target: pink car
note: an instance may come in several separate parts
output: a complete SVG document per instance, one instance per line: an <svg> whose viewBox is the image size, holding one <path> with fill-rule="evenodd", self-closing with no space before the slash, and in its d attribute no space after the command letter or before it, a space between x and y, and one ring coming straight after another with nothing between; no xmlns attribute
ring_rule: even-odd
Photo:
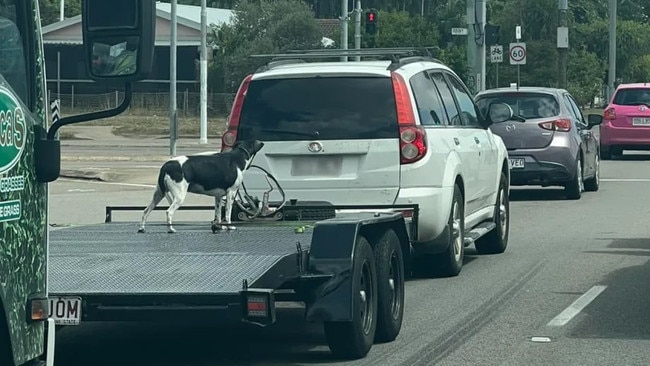
<svg viewBox="0 0 650 366"><path fill-rule="evenodd" d="M610 159L614 156L621 156L624 150L650 150L650 84L641 83L622 84L617 87L609 103L605 107L603 114L603 122L600 128L600 145L601 159Z"/></svg>

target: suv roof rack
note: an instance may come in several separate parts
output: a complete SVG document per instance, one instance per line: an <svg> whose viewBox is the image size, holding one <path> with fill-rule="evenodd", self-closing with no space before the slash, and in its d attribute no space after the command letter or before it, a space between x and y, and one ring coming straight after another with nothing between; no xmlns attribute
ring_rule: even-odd
<svg viewBox="0 0 650 366"><path fill-rule="evenodd" d="M392 70L396 69L404 65L415 62L427 61L445 64L441 61L433 57L428 47L401 47L399 48L376 48L354 49L319 49L297 50L289 50L285 53L269 54L258 54L250 55L251 58L269 58L270 60L263 66L259 68L256 72L261 72L269 70L280 65L296 63L304 63L306 59L317 59L338 58L346 56L377 57L382 57L387 58L392 61L387 69Z"/></svg>

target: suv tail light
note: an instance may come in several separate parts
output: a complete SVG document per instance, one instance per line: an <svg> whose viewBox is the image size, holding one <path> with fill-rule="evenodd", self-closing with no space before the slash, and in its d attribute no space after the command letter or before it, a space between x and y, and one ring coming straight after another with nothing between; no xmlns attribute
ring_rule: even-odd
<svg viewBox="0 0 650 366"><path fill-rule="evenodd" d="M539 126L543 129L553 131L567 132L571 130L571 120L567 119L559 119L554 121L544 122L539 123Z"/></svg>
<svg viewBox="0 0 650 366"><path fill-rule="evenodd" d="M615 120L616 118L616 112L614 108L613 107L605 110L603 114L603 119L606 120Z"/></svg>
<svg viewBox="0 0 650 366"><path fill-rule="evenodd" d="M223 152L232 149L237 139L237 131L240 120L241 113L246 93L253 75L248 75L243 80L237 92L228 120L228 126L226 131L222 137L222 142L221 151Z"/></svg>
<svg viewBox="0 0 650 366"><path fill-rule="evenodd" d="M427 149L426 141L427 141L425 129L420 126L416 126L414 113L409 94L407 85L403 77L394 71L391 75L398 121L400 137L400 160L401 164L407 164L415 162L422 159L426 155Z"/></svg>

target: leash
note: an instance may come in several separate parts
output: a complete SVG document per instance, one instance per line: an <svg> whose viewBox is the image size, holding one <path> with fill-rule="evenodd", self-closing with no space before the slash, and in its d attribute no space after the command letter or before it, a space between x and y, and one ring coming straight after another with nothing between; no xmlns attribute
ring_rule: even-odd
<svg viewBox="0 0 650 366"><path fill-rule="evenodd" d="M277 180L270 172L260 166L251 164L248 169L255 168L262 171L265 175L265 179L269 185L270 189L264 192L261 203L258 198L250 195L247 190L244 182L242 182L242 187L244 194L242 198L241 190L238 190L235 202L242 212L246 213L248 221L258 218L268 218L274 215L286 205L286 194ZM270 208L269 203L270 193L274 191L274 183L282 197L282 202L277 208ZM254 208L254 211L244 206L243 202L247 203L249 207Z"/></svg>

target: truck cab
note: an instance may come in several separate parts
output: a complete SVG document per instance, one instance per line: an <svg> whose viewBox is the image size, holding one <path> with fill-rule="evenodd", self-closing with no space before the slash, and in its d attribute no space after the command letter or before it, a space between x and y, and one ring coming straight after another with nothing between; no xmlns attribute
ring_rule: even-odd
<svg viewBox="0 0 650 366"><path fill-rule="evenodd" d="M56 131L63 125L107 117L120 113L123 109L117 109L64 118L49 126L45 71L38 0L2 0L0 4L0 365L29 365L44 361L49 365L53 365L54 345L54 323L50 316L57 306L48 299L48 184L58 178L60 167L60 147ZM151 69L153 50L154 17L153 12L154 0L130 1L83 0L82 7L84 22L84 46L87 51L85 60L90 77L99 82L122 84L129 90L129 83L144 78ZM100 43L112 46L128 43L135 40L138 48L130 51L138 57L128 57L119 71L103 71L92 68L92 62L101 50ZM123 105L127 106L130 99L126 97Z"/></svg>

